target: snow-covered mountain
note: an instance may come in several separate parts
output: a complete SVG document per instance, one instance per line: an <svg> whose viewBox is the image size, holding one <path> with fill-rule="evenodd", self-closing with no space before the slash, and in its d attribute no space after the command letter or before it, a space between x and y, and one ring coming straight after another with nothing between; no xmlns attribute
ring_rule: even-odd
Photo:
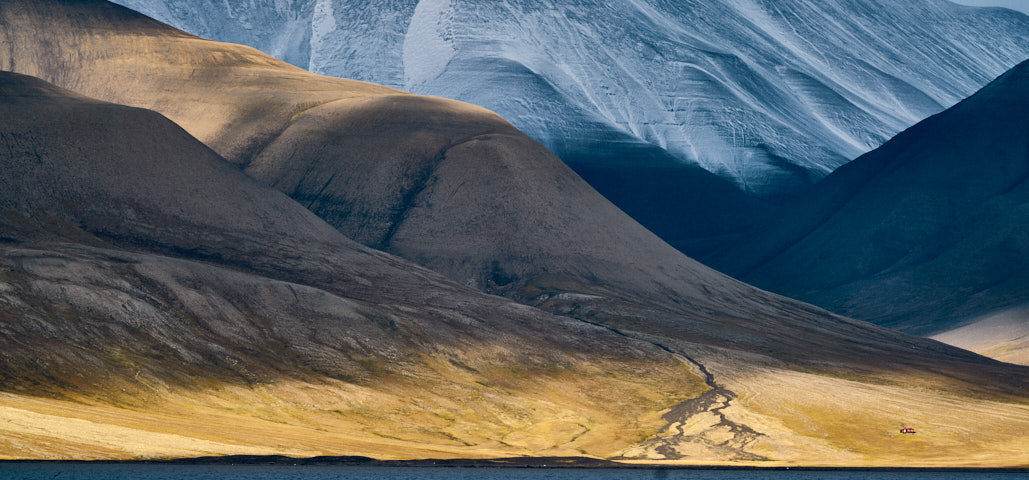
<svg viewBox="0 0 1029 480"><path fill-rule="evenodd" d="M122 4L206 38L248 44L317 73L370 81L415 92L464 100L492 109L553 150L575 168L597 161L582 152L610 152L627 167L640 162L695 163L759 195L782 193L819 178L918 121L957 102L1029 55L1029 17L1011 10L960 6L943 0L621 0L372 0L117 0ZM670 156L652 154L653 147Z"/></svg>

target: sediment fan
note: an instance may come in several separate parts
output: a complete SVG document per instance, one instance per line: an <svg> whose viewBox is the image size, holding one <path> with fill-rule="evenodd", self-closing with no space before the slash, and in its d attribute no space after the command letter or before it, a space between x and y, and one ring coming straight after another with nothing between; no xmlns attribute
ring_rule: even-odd
<svg viewBox="0 0 1029 480"><path fill-rule="evenodd" d="M100 426L135 427L161 436L163 449L119 450L94 438L76 438L82 456L183 455L183 437L217 443L218 454L239 450L396 456L490 456L571 454L700 462L763 461L846 464L1013 464L1025 448L1027 369L840 317L736 282L681 255L613 207L546 150L487 110L458 102L414 96L380 86L313 75L244 47L201 40L106 2L10 1L0 9L0 65L101 100L157 110L214 150L207 150L177 129L173 141L125 126L126 138L92 132L100 153L89 153L90 142L62 141L88 125L52 129L48 118L29 129L18 159L33 159L46 141L65 146L45 162L93 161L90 168L36 168L8 181L22 192L9 198L10 258L41 249L45 270L10 266L3 282L12 285L4 341L21 347L3 357L13 373L4 390L25 392L2 399L9 417L19 408L65 420L78 409L107 415ZM11 456L54 456L46 433L27 423ZM934 425L936 434L896 440L896 422ZM29 374L39 348L92 362L54 361ZM104 347L121 330L146 339L138 349ZM77 315L125 327L99 327L66 336ZM339 233L438 271L456 284L401 259L354 244ZM149 309L160 321L143 323L118 311L118 298L128 311ZM34 177L89 190L34 188ZM109 149L139 140L150 149L131 147L118 161ZM152 323L191 326L168 329L187 338L152 333ZM249 439L224 425L244 417ZM38 109L15 100L11 117ZM45 393L87 403L88 408L42 397ZM506 296L532 307L480 294L468 287ZM125 107L104 106L117 112L160 119ZM141 401L128 401L117 388L140 392ZM241 171L291 197L249 181ZM45 282L72 284L34 291ZM965 438L971 428L983 433L974 441ZM866 442L868 431L881 436L882 442Z"/></svg>

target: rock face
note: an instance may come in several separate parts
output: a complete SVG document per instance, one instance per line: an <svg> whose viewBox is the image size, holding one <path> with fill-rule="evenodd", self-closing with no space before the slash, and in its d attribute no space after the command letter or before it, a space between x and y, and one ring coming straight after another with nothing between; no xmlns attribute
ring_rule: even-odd
<svg viewBox="0 0 1029 480"><path fill-rule="evenodd" d="M21 71L99 99L155 109L210 146L209 151L159 116L131 109L121 122L70 124L56 131L43 119L12 142L12 187L5 233L14 248L4 279L12 293L10 332L36 328L31 336L5 332L12 372L41 372L16 383L32 393L79 392L109 406L108 389L71 359L100 356L111 315L141 337L151 328L117 309L144 311L128 298L149 302L182 341L198 338L198 369L167 373L149 366L142 389L170 403L194 389L224 408L219 414L278 420L273 431L323 442L305 452L359 452L396 457L398 449L447 456L494 456L581 452L630 458L759 461L763 458L817 459L828 451L846 463L870 463L847 451L896 456L896 448L854 444L846 428L877 428L900 411L919 410L921 420L957 425L938 437L952 440L971 428L969 410L982 410L997 427L982 448L993 464L1009 464L1011 451L1022 451L1027 371L948 346L847 319L740 283L684 257L616 209L544 148L489 111L460 102L415 96L377 85L312 75L248 48L199 39L105 2L10 1L0 11L0 69ZM161 366L174 347L155 347L91 364L130 386L136 370L111 364L119 358ZM839 391L860 392L861 404L890 405L844 417L804 417L809 408L839 407L853 402ZM121 156L111 131L151 132L163 125L175 132L155 133ZM909 454L928 462L953 462L954 450L914 445ZM70 359L30 369L40 344ZM31 286L85 271L41 296ZM85 334L64 334L75 317L94 318ZM238 363L283 374L253 377L231 370ZM797 381L784 399L782 387L753 389L770 379ZM8 118L39 110L16 102ZM34 251L49 252L41 263L22 259ZM480 294L459 282L527 304ZM101 117L58 112L57 119ZM200 376L205 360L222 366ZM408 262L416 260L459 284ZM163 345L164 334L139 345ZM184 385L170 393L153 385ZM67 185L45 196L48 185ZM661 420L656 413L675 404ZM819 398L815 407L799 399Z"/></svg>
<svg viewBox="0 0 1029 480"><path fill-rule="evenodd" d="M1029 243L1025 235L1029 198L1029 114L1029 62L1023 62L957 105L918 124L830 175L771 225L754 233L747 244L734 245L710 259L712 264L757 285L812 302L838 312L915 333L933 334L959 326L963 321L1022 304L1029 293L1028 263ZM1019 329L1011 330L1016 338L1025 334Z"/></svg>
<svg viewBox="0 0 1029 480"><path fill-rule="evenodd" d="M123 4L202 37L251 45L316 73L369 81L418 93L454 98L489 108L549 148L634 217L646 210L633 198L653 195L639 185L655 172L700 166L761 197L795 192L916 122L957 102L1029 55L1029 17L1011 10L973 8L935 0L900 2L849 0L845 2L737 0L707 1L524 1L416 0L377 2L347 0L289 1L120 0ZM686 199L676 202L678 190L691 190L693 176L682 173L677 186L657 184L681 216L690 213ZM663 224L675 223L676 215L662 216ZM659 232L662 223L644 223Z"/></svg>

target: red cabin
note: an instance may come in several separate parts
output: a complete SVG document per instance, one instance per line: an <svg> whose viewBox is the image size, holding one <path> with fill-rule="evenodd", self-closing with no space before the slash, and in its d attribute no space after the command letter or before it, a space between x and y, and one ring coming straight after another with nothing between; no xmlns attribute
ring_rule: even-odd
<svg viewBox="0 0 1029 480"><path fill-rule="evenodd" d="M916 433L915 429L909 427L905 427L900 430L900 433L905 434L914 434Z"/></svg>

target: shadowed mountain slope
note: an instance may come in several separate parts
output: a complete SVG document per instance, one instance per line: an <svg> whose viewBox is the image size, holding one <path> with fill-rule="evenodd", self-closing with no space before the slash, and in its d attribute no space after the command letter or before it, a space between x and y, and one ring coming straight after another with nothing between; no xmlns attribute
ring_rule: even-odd
<svg viewBox="0 0 1029 480"><path fill-rule="evenodd" d="M816 186L812 192L746 243L738 244L711 258L712 264L757 285L826 307L839 313L919 334L937 333L960 325L964 320L1022 304L1029 294L1029 241L1024 233L1029 217L1029 63L1025 61L957 105L914 126L872 152L839 169Z"/></svg>
<svg viewBox="0 0 1029 480"><path fill-rule="evenodd" d="M846 319L742 284L687 259L620 212L542 147L487 110L457 102L410 95L372 85L314 76L246 48L200 40L104 2L12 2L0 9L0 40L12 48L0 50L0 64L104 99L153 108L167 115L251 175L281 190L350 237L423 264L459 282L522 301L568 318L603 325L613 334L649 342L706 380L706 391L665 413L666 429L619 452L622 457L695 461L759 461L764 458L817 459L823 450L843 463L873 462L856 455L911 455L923 462L952 462L955 451L929 440L904 448L854 443L847 428L883 429L900 412L918 410L917 420L956 424L938 438L952 439L968 425L967 409L987 409L999 428L979 444L989 464L1010 464L1010 451L1023 447L1011 432L1023 426L1027 370L995 362L952 347ZM821 398L816 407L845 407L852 397L826 397L826 392L850 391L886 408L817 419L818 433L798 422L809 408L781 395L809 381L822 385L804 398ZM441 297L413 286L400 291L396 303L419 313L440 301L464 306L459 294ZM552 334L548 327L511 317L498 307L470 314L470 321L484 315ZM304 273L308 265L335 264L304 249L294 261ZM382 288L356 281L338 284L349 295ZM323 275L303 282L331 282L337 274L310 267ZM784 386L755 387L778 378ZM244 264L251 270L262 254ZM458 370L441 371L444 380Z"/></svg>

